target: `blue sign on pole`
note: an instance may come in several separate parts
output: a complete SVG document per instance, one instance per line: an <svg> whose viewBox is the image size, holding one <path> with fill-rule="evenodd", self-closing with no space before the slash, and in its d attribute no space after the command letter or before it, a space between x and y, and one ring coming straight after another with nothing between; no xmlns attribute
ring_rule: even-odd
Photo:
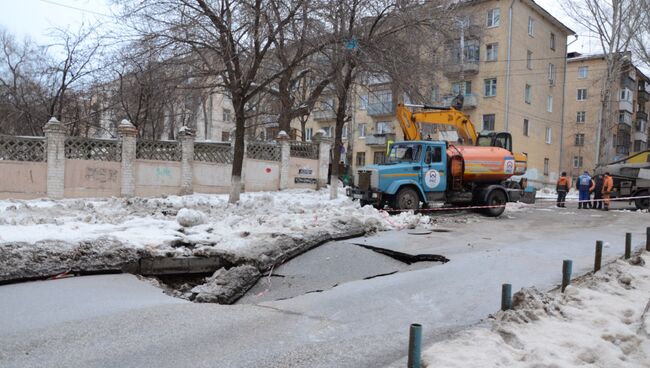
<svg viewBox="0 0 650 368"><path fill-rule="evenodd" d="M355 38L351 38L353 39L348 40L346 44L346 48L349 50L352 50L357 48L358 46L358 40Z"/></svg>

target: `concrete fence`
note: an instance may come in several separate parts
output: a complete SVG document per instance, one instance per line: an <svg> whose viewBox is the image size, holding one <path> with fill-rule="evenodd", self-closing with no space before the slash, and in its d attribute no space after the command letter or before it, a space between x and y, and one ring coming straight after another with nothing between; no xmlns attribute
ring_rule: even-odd
<svg viewBox="0 0 650 368"><path fill-rule="evenodd" d="M177 141L150 141L137 139L137 131L131 123L124 121L118 127L119 139L98 139L67 137L64 125L53 118L44 127L45 137L28 137L0 136L0 198L12 198L23 199L43 197L59 198L126 196L155 196L172 194L209 193L226 193L230 192L233 157L233 146L227 142L196 142L191 132L182 128ZM246 142L242 174L242 191L272 191L293 188L317 189L326 185L329 161L330 142L318 139L315 143L296 142L278 137L278 142Z"/></svg>

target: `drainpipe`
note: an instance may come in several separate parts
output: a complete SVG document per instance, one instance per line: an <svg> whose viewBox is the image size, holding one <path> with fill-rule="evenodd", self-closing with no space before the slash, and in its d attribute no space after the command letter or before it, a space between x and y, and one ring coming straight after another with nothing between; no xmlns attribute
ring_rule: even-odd
<svg viewBox="0 0 650 368"><path fill-rule="evenodd" d="M509 132L509 114L510 80L511 60L512 34L513 7L515 0L512 0L508 12L509 12L508 19L509 24L508 27L508 41L507 62L506 79L505 112L504 127L504 131Z"/></svg>
<svg viewBox="0 0 650 368"><path fill-rule="evenodd" d="M579 35L574 35L575 39L566 45L564 57L563 87L562 96L561 119L560 144L560 148L559 167L558 172L561 173L563 164L564 144L564 136L565 114L565 108L566 86L567 72L568 60L567 56L568 50L568 46L577 41Z"/></svg>

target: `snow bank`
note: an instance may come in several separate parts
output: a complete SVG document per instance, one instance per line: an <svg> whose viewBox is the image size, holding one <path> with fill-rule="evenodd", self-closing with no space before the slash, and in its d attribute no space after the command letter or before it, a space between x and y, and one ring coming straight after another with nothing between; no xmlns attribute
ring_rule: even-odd
<svg viewBox="0 0 650 368"><path fill-rule="evenodd" d="M556 200L557 198L557 193L558 192L553 189L548 188L544 188L539 190L536 192L536 198L539 199L551 199ZM579 194L577 190L575 189L570 189L569 193L567 193L567 199L577 199L579 198Z"/></svg>
<svg viewBox="0 0 650 368"><path fill-rule="evenodd" d="M427 367L577 367L585 366L604 367L650 367L650 272L650 256L646 253L628 263L621 260L605 267L596 275L567 288L566 292L545 294L533 289L527 289L515 294L515 310L497 313L489 327L480 327L460 333L456 338L438 343L426 350L424 357Z"/></svg>

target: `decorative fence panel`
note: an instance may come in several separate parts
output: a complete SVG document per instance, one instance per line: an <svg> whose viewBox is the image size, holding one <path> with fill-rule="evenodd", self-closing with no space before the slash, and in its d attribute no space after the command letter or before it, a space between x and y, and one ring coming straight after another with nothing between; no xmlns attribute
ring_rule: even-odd
<svg viewBox="0 0 650 368"><path fill-rule="evenodd" d="M47 162L47 155L46 151L47 147L47 143L45 137L21 137L0 135L0 160L20 161L43 162Z"/></svg>
<svg viewBox="0 0 650 368"><path fill-rule="evenodd" d="M281 150L280 146L276 143L256 142L252 142L247 145L246 157L250 159L264 160L271 161L281 161Z"/></svg>
<svg viewBox="0 0 650 368"><path fill-rule="evenodd" d="M196 161L217 163L232 164L233 160L233 152L230 143L217 143L195 142L194 145L194 160Z"/></svg>
<svg viewBox="0 0 650 368"><path fill-rule="evenodd" d="M136 147L136 159L156 160L163 161L181 161L182 154L180 142L162 141L158 141L138 140Z"/></svg>
<svg viewBox="0 0 650 368"><path fill-rule="evenodd" d="M120 162L122 150L121 142L117 140L111 140L93 139L77 137L70 137L65 140L65 159L71 159L90 160L114 162Z"/></svg>
<svg viewBox="0 0 650 368"><path fill-rule="evenodd" d="M316 144L306 142L294 141L290 141L290 156L292 157L312 159L319 159L319 146Z"/></svg>

